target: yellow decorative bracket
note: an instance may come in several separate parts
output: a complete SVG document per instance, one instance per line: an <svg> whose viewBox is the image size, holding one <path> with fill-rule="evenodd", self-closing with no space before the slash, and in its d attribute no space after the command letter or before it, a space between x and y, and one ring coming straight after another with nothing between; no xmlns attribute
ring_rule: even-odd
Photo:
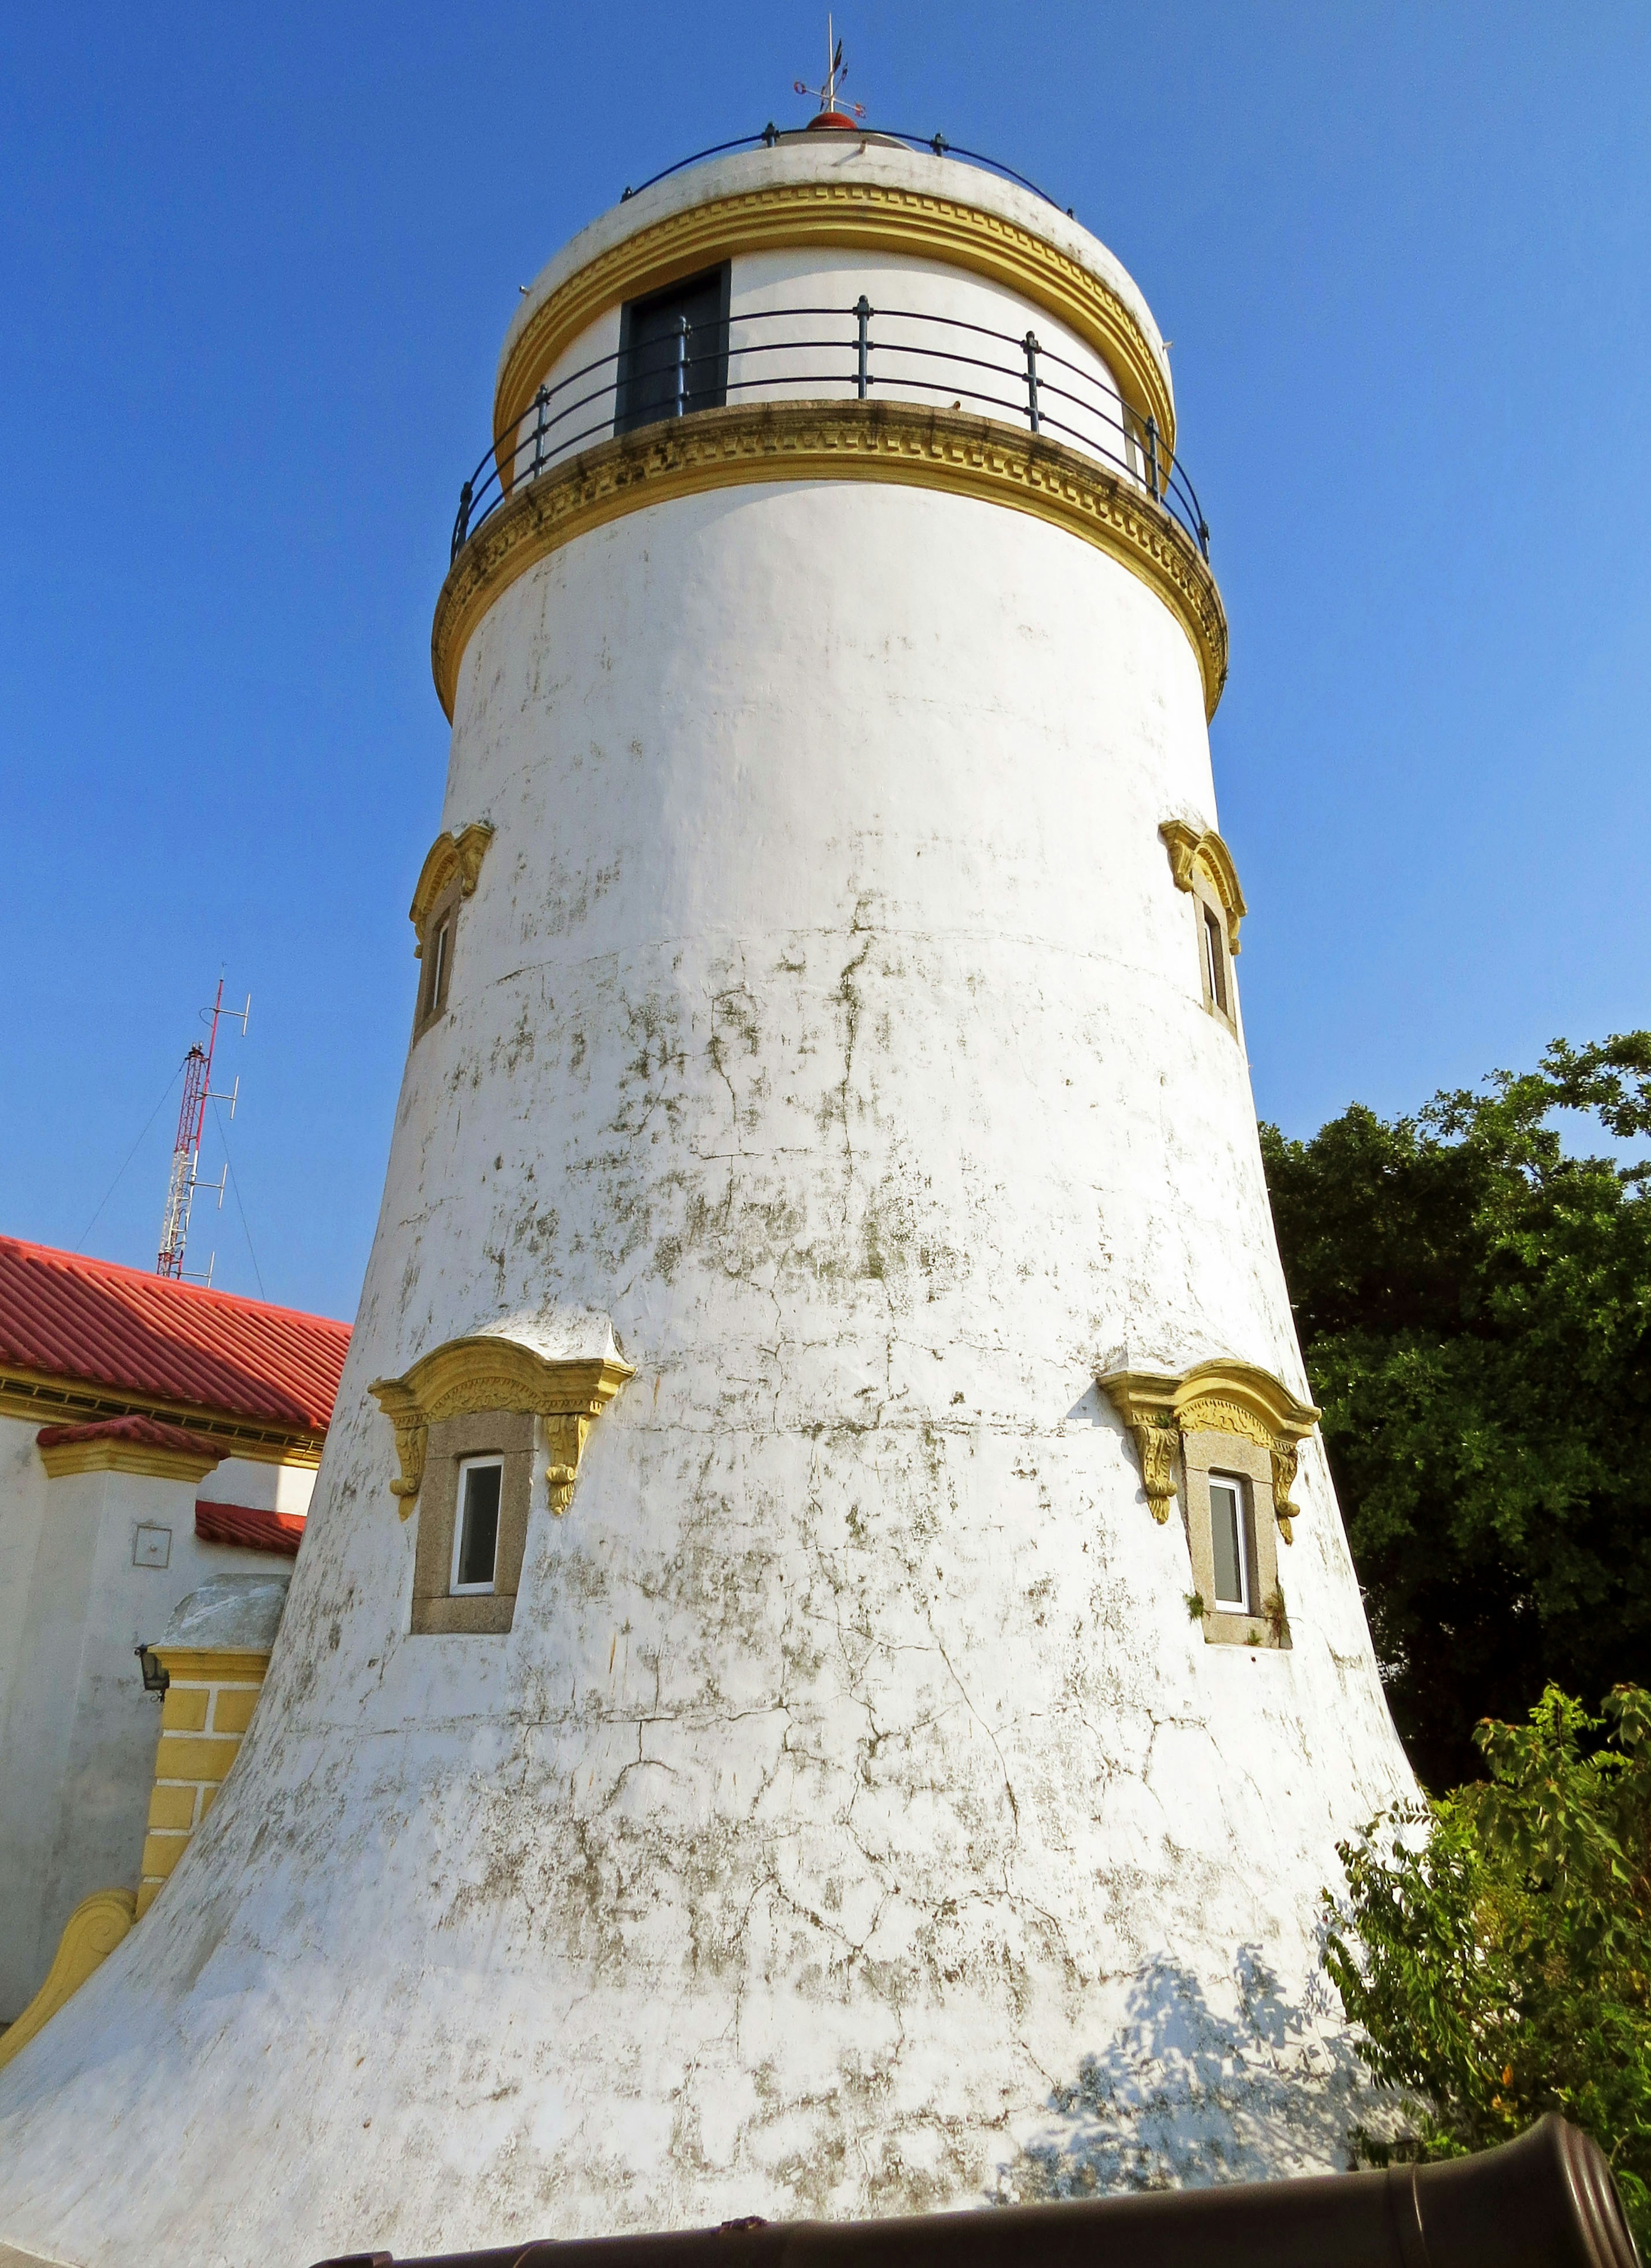
<svg viewBox="0 0 1651 2268"><path fill-rule="evenodd" d="M1097 1380L1134 1440L1150 1510L1159 1523L1166 1521L1176 1494L1174 1457L1183 1433L1203 1430L1227 1432L1257 1444L1270 1453L1275 1513L1284 1543L1293 1542L1292 1522L1301 1511L1292 1498L1300 1444L1319 1421L1320 1411L1296 1398L1277 1378L1252 1365L1219 1359L1173 1374L1124 1370L1107 1374Z"/></svg>
<svg viewBox="0 0 1651 2268"><path fill-rule="evenodd" d="M422 1486L429 1425L447 1418L492 1411L531 1414L546 1419L550 1508L558 1515L568 1509L590 1426L635 1371L613 1357L550 1359L514 1340L485 1333L449 1342L419 1359L402 1378L377 1380L368 1388L394 1427L400 1473L390 1484L404 1520L410 1514Z"/></svg>
<svg viewBox="0 0 1651 2268"><path fill-rule="evenodd" d="M48 1976L30 2002L0 2037L0 2067L6 2064L33 2037L125 1937L133 1926L136 1907L135 1894L122 1889L107 1889L92 1893L70 1915Z"/></svg>
<svg viewBox="0 0 1651 2268"><path fill-rule="evenodd" d="M1198 830L1179 820L1162 823L1158 830L1168 849L1176 885L1183 891L1193 892L1196 875L1202 872L1217 897L1225 916L1228 952L1236 956L1240 953L1239 930L1241 921L1248 910L1232 857L1222 838L1214 830Z"/></svg>
<svg viewBox="0 0 1651 2268"><path fill-rule="evenodd" d="M438 836L424 864L409 911L416 932L415 957L422 957L429 918L457 879L461 895L467 898L475 893L483 859L495 830L490 823L472 821L461 831Z"/></svg>

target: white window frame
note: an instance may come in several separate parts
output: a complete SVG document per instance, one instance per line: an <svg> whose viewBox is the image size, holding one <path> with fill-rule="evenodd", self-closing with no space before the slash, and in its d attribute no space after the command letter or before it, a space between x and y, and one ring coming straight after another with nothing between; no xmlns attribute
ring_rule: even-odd
<svg viewBox="0 0 1651 2268"><path fill-rule="evenodd" d="M1198 900L1202 915L1201 932L1204 947L1205 978L1212 1006L1217 1014L1230 1023L1234 1020L1230 998L1231 971L1223 930L1223 919L1218 909L1201 898Z"/></svg>
<svg viewBox="0 0 1651 2268"><path fill-rule="evenodd" d="M489 1596L496 1594L500 1535L503 1521L504 1498L504 1455L490 1454L465 1458L460 1462L449 1589L452 1596ZM461 1583L459 1579L465 1536L468 1474L474 1469L492 1469L499 1474L498 1513L496 1521L492 1572L486 1583Z"/></svg>
<svg viewBox="0 0 1651 2268"><path fill-rule="evenodd" d="M1212 1602L1217 1611L1253 1616L1256 1611L1252 1600L1251 1554L1252 1538L1249 1484L1243 1475L1212 1469L1208 1475L1211 1531ZM1242 1596L1236 1601L1222 1598L1216 1593L1213 1574L1215 1561L1213 1529L1215 1516L1215 1494L1218 1489L1231 1489L1237 1506L1237 1533L1239 1581Z"/></svg>

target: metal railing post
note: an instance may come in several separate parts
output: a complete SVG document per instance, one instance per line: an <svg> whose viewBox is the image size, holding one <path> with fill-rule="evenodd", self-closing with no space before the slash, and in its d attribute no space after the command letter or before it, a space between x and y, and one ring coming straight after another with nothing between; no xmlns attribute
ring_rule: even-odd
<svg viewBox="0 0 1651 2268"><path fill-rule="evenodd" d="M1160 499L1161 494L1158 457L1158 431L1154 416L1149 414L1146 423L1146 434L1148 487L1150 494L1155 501Z"/></svg>
<svg viewBox="0 0 1651 2268"><path fill-rule="evenodd" d="M459 505L452 538L450 558L454 557L467 539L469 515L473 501L473 484L468 480L462 484Z"/></svg>
<svg viewBox="0 0 1651 2268"><path fill-rule="evenodd" d="M858 321L858 351L857 398L863 401L866 398L868 383L868 324L873 311L866 295L862 292L853 310Z"/></svg>
<svg viewBox="0 0 1651 2268"><path fill-rule="evenodd" d="M542 386L535 397L536 416L532 473L534 477L537 477L542 468L543 460L543 445L549 395L548 387Z"/></svg>
<svg viewBox="0 0 1651 2268"><path fill-rule="evenodd" d="M1027 379L1029 421L1031 431L1035 433L1040 430L1036 361L1038 344L1035 334L1028 329L1023 342L1027 360Z"/></svg>
<svg viewBox="0 0 1651 2268"><path fill-rule="evenodd" d="M676 396L675 415L680 417L685 414L687 394L687 358L690 326L686 315L679 318L678 347L676 366Z"/></svg>

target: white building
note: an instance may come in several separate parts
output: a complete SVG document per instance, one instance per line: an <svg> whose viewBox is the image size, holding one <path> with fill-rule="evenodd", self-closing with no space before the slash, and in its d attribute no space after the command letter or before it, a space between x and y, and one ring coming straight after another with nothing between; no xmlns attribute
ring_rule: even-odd
<svg viewBox="0 0 1651 2268"><path fill-rule="evenodd" d="M1412 1786L1386 1711L1295 1341L1267 1207L1233 968L1244 902L1218 825L1206 726L1225 677L1226 626L1190 490L1176 486L1170 369L1153 315L1112 254L1065 214L979 169L829 126L645 188L564 248L523 300L506 339L495 409L507 494L476 486L435 617L434 673L454 726L445 808L414 902L421 981L378 1233L291 1602L241 1761L150 1916L0 2078L0 2237L66 2261L248 2262L793 2214L868 2213L1338 2163L1352 2080L1316 1986L1315 1918L1337 1839Z"/></svg>
<svg viewBox="0 0 1651 2268"><path fill-rule="evenodd" d="M349 1335L347 1326L0 1237L0 2023L16 2019L42 1982L70 1912L92 1892L116 1887L137 1896L159 1727L160 1697L146 1692L135 1646L159 1640L180 1600L214 1577L284 1566L296 1553Z"/></svg>

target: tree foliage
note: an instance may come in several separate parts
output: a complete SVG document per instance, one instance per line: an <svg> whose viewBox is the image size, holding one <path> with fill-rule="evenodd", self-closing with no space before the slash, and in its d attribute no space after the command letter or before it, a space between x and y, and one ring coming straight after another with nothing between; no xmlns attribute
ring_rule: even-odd
<svg viewBox="0 0 1651 2268"><path fill-rule="evenodd" d="M1618 1139L1651 1133L1651 1033L1636 1033L1582 1048L1555 1041L1534 1073L1495 1073L1483 1092L1442 1092L1414 1116L1387 1122L1357 1104L1303 1143L1264 1126L1263 1146L1286 1278L1394 1717L1423 1781L1443 1788L1476 1772L1471 1727L1482 1716L1522 1717L1550 1680L1574 1691L1646 1677L1651 1643L1651 1167L1566 1153L1554 1114L1585 1112Z"/></svg>
<svg viewBox="0 0 1651 2268"><path fill-rule="evenodd" d="M1651 2242L1651 1692L1618 1686L1597 1718L1551 1686L1522 1726L1486 1721L1475 1735L1491 1776L1415 1813L1376 1822L1359 1844L1339 1845L1346 1890L1328 1905L1327 1962L1349 2017L1366 2032L1365 2058L1376 2077L1410 2098L1419 2154L1449 2156L1510 2139L1546 2110L1556 2110L1594 2136L1610 2160L1641 2250ZM1389 2152L1364 2136L1364 2154L1380 2161Z"/></svg>

